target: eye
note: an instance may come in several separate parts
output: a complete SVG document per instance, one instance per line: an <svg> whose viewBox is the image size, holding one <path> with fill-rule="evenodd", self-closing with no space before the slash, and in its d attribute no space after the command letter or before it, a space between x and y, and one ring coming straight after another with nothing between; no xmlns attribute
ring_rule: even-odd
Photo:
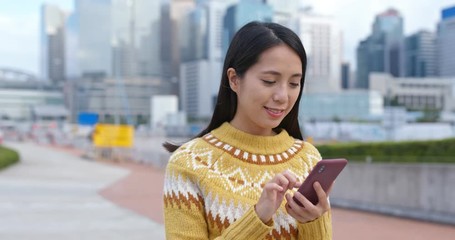
<svg viewBox="0 0 455 240"><path fill-rule="evenodd" d="M271 85L275 83L275 81L267 80L262 80L264 84L269 85Z"/></svg>
<svg viewBox="0 0 455 240"><path fill-rule="evenodd" d="M292 83L291 81L290 86L291 84L291 88L298 88L300 85L300 83Z"/></svg>

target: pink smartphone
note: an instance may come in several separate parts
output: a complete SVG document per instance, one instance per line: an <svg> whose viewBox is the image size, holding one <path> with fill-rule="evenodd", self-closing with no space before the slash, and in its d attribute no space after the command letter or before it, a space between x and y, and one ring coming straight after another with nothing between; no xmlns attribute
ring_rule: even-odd
<svg viewBox="0 0 455 240"><path fill-rule="evenodd" d="M324 191L327 191L333 182L347 164L347 159L323 159L317 163L302 184L298 190L302 194L311 202L315 205L318 203L318 197L313 185L316 181L320 183ZM294 201L300 206L303 205L293 196Z"/></svg>

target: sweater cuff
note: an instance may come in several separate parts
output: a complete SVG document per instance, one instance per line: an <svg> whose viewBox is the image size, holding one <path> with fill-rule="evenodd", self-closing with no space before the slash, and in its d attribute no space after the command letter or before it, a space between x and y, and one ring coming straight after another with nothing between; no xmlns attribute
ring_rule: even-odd
<svg viewBox="0 0 455 240"><path fill-rule="evenodd" d="M241 218L237 220L226 229L225 230L222 235L223 235L224 239L263 239L273 228L273 220L267 223L268 225L264 224L259 218L256 213L253 205Z"/></svg>
<svg viewBox="0 0 455 240"><path fill-rule="evenodd" d="M332 239L332 229L330 211L327 212L317 219L313 221L305 223L298 223L298 229L299 235L304 235L303 239Z"/></svg>

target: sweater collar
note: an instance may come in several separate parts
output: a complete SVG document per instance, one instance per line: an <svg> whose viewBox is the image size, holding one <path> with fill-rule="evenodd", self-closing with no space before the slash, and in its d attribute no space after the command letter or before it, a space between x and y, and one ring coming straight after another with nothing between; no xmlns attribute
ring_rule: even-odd
<svg viewBox="0 0 455 240"><path fill-rule="evenodd" d="M303 142L299 140L296 140L290 136L284 128L278 135L270 136L262 136L250 134L237 129L227 122L225 122L218 128L209 133L205 138L209 143L211 138L217 139L218 147L227 145L225 151L230 146L241 151L244 154L270 155L279 154L291 150L290 153L297 152L292 150L300 149ZM212 140L212 145L216 141Z"/></svg>

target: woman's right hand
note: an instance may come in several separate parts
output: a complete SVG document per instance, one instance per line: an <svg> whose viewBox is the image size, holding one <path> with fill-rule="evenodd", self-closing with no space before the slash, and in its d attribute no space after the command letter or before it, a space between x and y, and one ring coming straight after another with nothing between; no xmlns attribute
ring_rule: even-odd
<svg viewBox="0 0 455 240"><path fill-rule="evenodd" d="M270 221L277 210L280 206L284 198L286 191L293 188L298 187L302 184L298 182L295 175L288 171L285 171L274 176L269 182L265 184L261 195L255 207L255 211L262 222L266 223Z"/></svg>
<svg viewBox="0 0 455 240"><path fill-rule="evenodd" d="M328 195L333 185L333 182L332 184L327 192L324 191L319 182L315 182L313 185L318 197L318 203L315 205L309 201L306 197L299 192L295 192L294 196L298 199L297 200L304 206L299 206L291 196L290 194L286 194L287 203L285 207L289 215L296 219L299 223L304 223L312 221L318 218L328 211L330 210L330 204L328 199Z"/></svg>

